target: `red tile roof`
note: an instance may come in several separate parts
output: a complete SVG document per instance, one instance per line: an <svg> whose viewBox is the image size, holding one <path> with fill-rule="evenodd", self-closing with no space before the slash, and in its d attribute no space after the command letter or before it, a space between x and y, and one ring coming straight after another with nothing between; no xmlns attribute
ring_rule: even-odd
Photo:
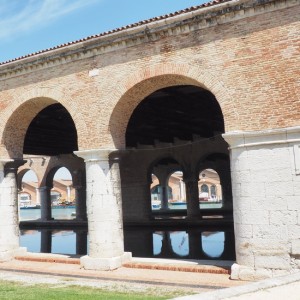
<svg viewBox="0 0 300 300"><path fill-rule="evenodd" d="M57 49L63 48L68 46L89 40L90 40L104 36L124 30L147 24L156 21L165 19L185 13L191 12L199 9L202 8L213 6L218 4L233 1L231 0L215 0L196 6L194 6L181 10L175 12L160 16L145 20L125 26L108 31L98 34L89 36L81 39L66 43L56 46L39 51L29 54L3 62L0 62L0 66L3 65L20 60L40 54L51 51Z"/></svg>

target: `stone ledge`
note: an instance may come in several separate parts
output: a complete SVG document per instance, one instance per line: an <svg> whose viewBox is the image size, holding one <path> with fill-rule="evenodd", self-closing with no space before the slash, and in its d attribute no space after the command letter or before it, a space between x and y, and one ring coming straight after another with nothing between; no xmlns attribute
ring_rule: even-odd
<svg viewBox="0 0 300 300"><path fill-rule="evenodd" d="M73 258L49 257L45 257L39 256L41 257L33 256L26 255L24 256L15 256L14 259L16 260L23 261L42 262L56 263L73 264L80 264L80 259L78 258Z"/></svg>
<svg viewBox="0 0 300 300"><path fill-rule="evenodd" d="M219 267L208 265L186 266L188 265L169 265L171 264L166 265L157 263L142 263L128 262L130 263L125 263L124 262L123 267L129 268L146 269L156 270L175 271L188 272L201 273L222 274L230 274L230 267Z"/></svg>
<svg viewBox="0 0 300 300"><path fill-rule="evenodd" d="M188 265L184 263L162 263L140 262L125 262L121 264L121 267L127 268L155 270L173 271L186 272L199 273L222 274L226 274L230 275L230 266L226 266L202 265ZM80 265L80 258L74 258L62 255L48 254L37 253L35 254L29 253L25 255L19 255L14 257L15 260L22 261L43 262L50 263L73 264Z"/></svg>

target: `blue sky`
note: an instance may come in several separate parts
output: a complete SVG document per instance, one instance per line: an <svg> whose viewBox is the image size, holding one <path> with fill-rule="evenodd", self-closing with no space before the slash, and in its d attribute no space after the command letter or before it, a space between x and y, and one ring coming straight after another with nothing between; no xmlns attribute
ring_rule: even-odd
<svg viewBox="0 0 300 300"><path fill-rule="evenodd" d="M85 37L103 32L157 16L163 15L169 13L189 7L199 5L209 1L197 0L0 0L0 62L5 61L48 48Z"/></svg>
<svg viewBox="0 0 300 300"><path fill-rule="evenodd" d="M97 34L143 20L162 15L193 6L199 5L209 1L199 0L0 0L0 62L2 62L68 42L76 40L92 35ZM58 178L69 179L71 174L65 169L60 169L58 173ZM23 178L27 181L36 181L35 176L30 172Z"/></svg>
<svg viewBox="0 0 300 300"><path fill-rule="evenodd" d="M70 173L68 169L64 167L61 167L55 174L54 179L60 179L71 180L72 178ZM30 170L27 172L26 172L22 180L24 182L38 182L38 179L34 171Z"/></svg>

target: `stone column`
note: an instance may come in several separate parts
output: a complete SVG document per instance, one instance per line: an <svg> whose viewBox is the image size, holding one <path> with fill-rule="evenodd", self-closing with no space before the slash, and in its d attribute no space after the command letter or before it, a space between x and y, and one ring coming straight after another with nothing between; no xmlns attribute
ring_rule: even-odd
<svg viewBox="0 0 300 300"><path fill-rule="evenodd" d="M34 189L36 190L36 205L40 205L41 204L40 195L39 188Z"/></svg>
<svg viewBox="0 0 300 300"><path fill-rule="evenodd" d="M186 188L186 192L187 212L187 218L190 219L198 219L201 217L200 212L199 205L199 201L198 180L198 176L194 176L190 175L188 176L184 176L184 180Z"/></svg>
<svg viewBox="0 0 300 300"><path fill-rule="evenodd" d="M71 187L69 186L67 186L67 201L70 202L71 200Z"/></svg>
<svg viewBox="0 0 300 300"><path fill-rule="evenodd" d="M162 210L166 210L169 209L168 202L169 199L168 194L168 180L165 178L163 178L161 185L162 195L161 204L161 208Z"/></svg>
<svg viewBox="0 0 300 300"><path fill-rule="evenodd" d="M122 210L118 159L109 160L110 150L98 149L100 150L93 150L79 151L73 152L78 156L84 158L86 166L87 202L88 225L89 241L89 252L87 256L81 257L81 264L85 269L104 270L111 270L120 267L122 263L131 259L131 253L124 253L124 246Z"/></svg>
<svg viewBox="0 0 300 300"><path fill-rule="evenodd" d="M1 159L0 162L0 261L6 261L12 259L16 255L26 252L26 248L19 247L19 221L18 208L17 187L16 176L18 167L26 162L22 160L18 161L10 160L5 160Z"/></svg>
<svg viewBox="0 0 300 300"><path fill-rule="evenodd" d="M232 210L232 190L231 183L230 168L227 162L222 164L220 169L218 169L218 174L220 178L220 184L222 188L222 208L226 210Z"/></svg>
<svg viewBox="0 0 300 300"><path fill-rule="evenodd" d="M185 185L183 181L184 180L180 180L180 201L186 201L186 192Z"/></svg>
<svg viewBox="0 0 300 300"><path fill-rule="evenodd" d="M170 174L170 170L161 166L155 170L155 175L157 176L161 190L161 209L164 210L168 210L169 208L169 203L168 186Z"/></svg>
<svg viewBox="0 0 300 300"><path fill-rule="evenodd" d="M79 221L87 220L86 203L86 188L81 186L74 186L75 192L76 213L76 220L81 220Z"/></svg>
<svg viewBox="0 0 300 300"><path fill-rule="evenodd" d="M86 203L86 188L85 179L82 171L80 170L75 170L73 173L74 177L73 178L73 187L75 191L75 195L76 215L76 220L83 221L87 220Z"/></svg>
<svg viewBox="0 0 300 300"><path fill-rule="evenodd" d="M299 269L300 240L300 227L299 223L300 209L299 201L300 197L300 127L253 132L230 132L222 135L230 146L234 221L236 257L236 264L233 265L231 275L233 279L255 280L292 272Z"/></svg>
<svg viewBox="0 0 300 300"><path fill-rule="evenodd" d="M41 187L37 188L37 189L39 196L41 207L41 220L45 221L49 220L53 220L52 216L51 205L51 187L43 186L45 187Z"/></svg>

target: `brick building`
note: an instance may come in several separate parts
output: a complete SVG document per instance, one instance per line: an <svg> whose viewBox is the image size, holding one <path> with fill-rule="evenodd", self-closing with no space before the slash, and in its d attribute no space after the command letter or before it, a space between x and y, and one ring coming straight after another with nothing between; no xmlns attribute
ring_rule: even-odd
<svg viewBox="0 0 300 300"><path fill-rule="evenodd" d="M51 204L57 205L61 203L68 202L75 202L75 191L72 185L72 180L57 180L59 179L53 181L53 187L50 192L51 198ZM28 182L22 182L22 189L18 191L18 195L19 205L21 207L25 206L29 206L40 205L40 202L38 190L38 182L26 181Z"/></svg>

